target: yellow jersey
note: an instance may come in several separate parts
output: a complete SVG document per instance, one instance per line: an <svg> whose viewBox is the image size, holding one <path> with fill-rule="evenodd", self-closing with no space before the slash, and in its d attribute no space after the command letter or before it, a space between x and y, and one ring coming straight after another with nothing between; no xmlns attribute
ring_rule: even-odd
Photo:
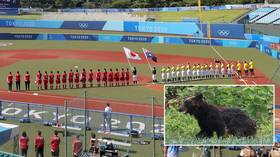
<svg viewBox="0 0 280 157"><path fill-rule="evenodd" d="M200 65L198 65L197 64L196 69L200 69Z"/></svg>
<svg viewBox="0 0 280 157"><path fill-rule="evenodd" d="M249 66L249 64L248 63L244 63L244 70L248 70Z"/></svg>
<svg viewBox="0 0 280 157"><path fill-rule="evenodd" d="M249 67L250 69L254 69L254 65L252 61L249 62Z"/></svg>
<svg viewBox="0 0 280 157"><path fill-rule="evenodd" d="M222 68L224 68L224 64L222 62L221 67Z"/></svg>
<svg viewBox="0 0 280 157"><path fill-rule="evenodd" d="M208 69L208 65L207 64L203 67L207 70Z"/></svg>
<svg viewBox="0 0 280 157"><path fill-rule="evenodd" d="M176 69L176 71L180 71L180 66L177 66Z"/></svg>
<svg viewBox="0 0 280 157"><path fill-rule="evenodd" d="M204 66L202 64L200 69L203 70L204 70Z"/></svg>
<svg viewBox="0 0 280 157"><path fill-rule="evenodd" d="M196 68L195 64L192 68L192 70L195 70Z"/></svg>
<svg viewBox="0 0 280 157"><path fill-rule="evenodd" d="M185 70L185 66L183 64L181 67L181 70Z"/></svg>
<svg viewBox="0 0 280 157"><path fill-rule="evenodd" d="M162 68L161 71L161 73L164 73L165 72L165 68Z"/></svg>
<svg viewBox="0 0 280 157"><path fill-rule="evenodd" d="M227 68L230 68L230 64L227 64Z"/></svg>
<svg viewBox="0 0 280 157"><path fill-rule="evenodd" d="M217 65L216 63L215 68L218 69L219 67L218 63Z"/></svg>
<svg viewBox="0 0 280 157"><path fill-rule="evenodd" d="M240 71L241 69L241 63L237 63L237 70Z"/></svg>
<svg viewBox="0 0 280 157"><path fill-rule="evenodd" d="M209 66L210 70L213 66L211 63Z"/></svg>
<svg viewBox="0 0 280 157"><path fill-rule="evenodd" d="M170 72L170 68L166 68L165 72L167 73Z"/></svg>
<svg viewBox="0 0 280 157"><path fill-rule="evenodd" d="M190 69L190 65L187 65L186 68L188 71Z"/></svg>
<svg viewBox="0 0 280 157"><path fill-rule="evenodd" d="M175 71L175 67L173 65L171 68L171 71Z"/></svg>

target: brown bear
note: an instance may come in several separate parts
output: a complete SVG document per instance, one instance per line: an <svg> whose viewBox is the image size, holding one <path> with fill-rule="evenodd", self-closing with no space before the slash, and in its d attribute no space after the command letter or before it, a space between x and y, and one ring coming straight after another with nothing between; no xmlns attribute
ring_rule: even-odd
<svg viewBox="0 0 280 157"><path fill-rule="evenodd" d="M240 137L254 136L256 133L256 122L249 117L246 113L239 109L235 108L224 108L209 104L203 100L203 95L200 93L195 96L186 98L179 108L180 112L188 113L194 116L198 122L201 131L195 136L199 138L206 137L211 138L215 131L218 137L224 137L226 132L235 136Z"/></svg>

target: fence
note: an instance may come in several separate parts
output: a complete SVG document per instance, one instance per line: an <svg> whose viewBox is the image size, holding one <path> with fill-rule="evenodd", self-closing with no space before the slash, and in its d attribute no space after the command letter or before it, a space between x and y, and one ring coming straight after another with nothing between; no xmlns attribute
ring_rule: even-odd
<svg viewBox="0 0 280 157"><path fill-rule="evenodd" d="M167 34L173 34L193 36L207 37L209 33L212 37L217 38L244 39L244 25L240 24L208 24L192 22L143 22L121 21L70 21L48 20L24 20L4 19L0 19L0 27L25 28L47 28L68 29L91 30L115 31L130 32L156 33Z"/></svg>
<svg viewBox="0 0 280 157"><path fill-rule="evenodd" d="M0 100L0 115L4 116L8 119L14 120L18 120L22 118L29 118L33 122L43 124L48 122L55 123L64 123L65 119L65 108L62 106L47 105L41 104L36 104L10 101ZM152 116L147 116L121 113L113 112L111 121L112 123L112 131L122 133L124 134L129 132L131 129L136 130L141 130L144 136L151 137L153 133L152 120ZM86 110L87 127L91 128L92 130L99 131L103 131L105 123L104 120L104 112L95 110ZM67 125L73 127L80 128L84 128L85 115L83 109L69 107L67 113ZM163 126L163 117L155 117L154 122L154 130L156 134L162 134L164 129Z"/></svg>

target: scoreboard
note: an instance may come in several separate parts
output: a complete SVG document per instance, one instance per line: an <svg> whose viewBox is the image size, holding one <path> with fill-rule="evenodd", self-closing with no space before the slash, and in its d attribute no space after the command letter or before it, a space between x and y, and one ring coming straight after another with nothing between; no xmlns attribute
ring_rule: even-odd
<svg viewBox="0 0 280 157"><path fill-rule="evenodd" d="M19 4L20 6L19 1L21 0L0 0L0 8L19 8Z"/></svg>

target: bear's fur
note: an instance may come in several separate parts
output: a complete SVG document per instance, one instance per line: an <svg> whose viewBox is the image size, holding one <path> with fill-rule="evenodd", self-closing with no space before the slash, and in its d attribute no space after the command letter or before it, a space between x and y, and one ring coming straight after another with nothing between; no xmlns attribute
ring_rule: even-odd
<svg viewBox="0 0 280 157"><path fill-rule="evenodd" d="M200 93L196 95L197 96L186 98L181 106L180 104L179 111L181 112L188 113L194 116L198 122L201 131L195 136L199 138L204 137L208 137L208 138L212 137L215 131L218 137L224 137L225 133L231 134L235 136L240 137L254 136L256 133L256 122L249 117L246 113L239 109L235 108L218 107L214 105L209 104L203 100L203 95Z"/></svg>

